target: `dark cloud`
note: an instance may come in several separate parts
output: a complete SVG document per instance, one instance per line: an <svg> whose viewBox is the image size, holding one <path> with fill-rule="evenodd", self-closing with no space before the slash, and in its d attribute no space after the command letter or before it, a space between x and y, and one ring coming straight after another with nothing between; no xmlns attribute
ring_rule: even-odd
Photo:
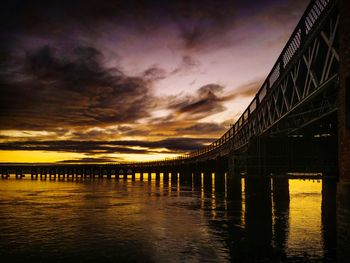
<svg viewBox="0 0 350 263"><path fill-rule="evenodd" d="M130 141L61 141L57 140L51 141L28 141L16 142L0 143L0 150L23 150L32 151L37 150L44 151L73 152L93 154L109 153L148 154L148 153L163 152L152 150L155 148L163 148L167 150L167 152L183 152L192 151L201 147L205 144L209 143L213 139L203 138L169 138L164 140L154 141L138 141L134 140ZM145 149L136 149L130 147L141 147Z"/></svg>
<svg viewBox="0 0 350 263"><path fill-rule="evenodd" d="M195 135L200 135L204 134L209 135L211 134L216 135L220 135L226 131L227 129L227 127L221 124L213 123L196 123L196 124L182 128L178 128L177 131L178 132L182 134Z"/></svg>
<svg viewBox="0 0 350 263"><path fill-rule="evenodd" d="M144 78L148 79L152 81L159 80L163 79L167 77L167 75L166 71L156 66L154 66L143 72L143 74Z"/></svg>
<svg viewBox="0 0 350 263"><path fill-rule="evenodd" d="M197 90L196 96L189 96L179 99L169 106L169 110L170 109L174 110L176 114L184 114L189 115L195 118L200 118L216 113L223 111L225 108L222 104L222 100L220 96L224 89L222 86L214 84L209 84L202 87Z"/></svg>
<svg viewBox="0 0 350 263"><path fill-rule="evenodd" d="M232 44L231 40L228 34L240 26L239 22L242 17L252 20L257 17L276 21L281 24L300 18L300 12L308 1L304 0L266 0L262 1L256 0L241 1L235 0L228 0L214 1L210 0L168 1L140 1L136 0L122 1L107 0L103 1L93 0L78 0L74 1L62 0L45 1L31 0L3 0L0 14L2 27L1 34L8 41L16 41L17 34L43 35L57 38L78 35L83 32L93 38L100 35L101 26L108 24L122 26L131 30L135 30L139 33L148 35L160 28L175 25L172 30L168 30L169 35L177 34L183 43L183 48L190 51L216 48L220 46Z"/></svg>
<svg viewBox="0 0 350 263"><path fill-rule="evenodd" d="M37 50L28 52L20 58L14 57L11 61L7 61L6 70L1 71L0 88L0 129L51 129L55 127L86 126L102 126L119 123L131 122L149 115L149 111L152 107L153 99L148 81L140 77L129 77L125 75L118 68L108 68L103 65L103 57L100 51L92 47L79 46L71 50L62 50L46 46Z"/></svg>
<svg viewBox="0 0 350 263"><path fill-rule="evenodd" d="M75 131L70 134L70 138L74 140L107 140L118 135L123 136L145 136L149 135L150 131L143 129L139 129L142 127L132 127L125 125L119 125L121 126L109 128L111 127L109 127L102 129L81 130Z"/></svg>
<svg viewBox="0 0 350 263"><path fill-rule="evenodd" d="M164 106L174 112L165 117L157 118L151 120L155 123L170 123L176 121L179 123L178 128L182 122L192 121L192 125L196 125L193 123L211 115L219 113L226 110L225 103L236 99L240 97L250 97L254 96L263 83L263 79L258 79L240 86L230 92L226 92L223 86L216 84L209 84L199 88L194 95L180 96L173 96L165 101L171 101L171 103ZM180 129L184 128L183 125Z"/></svg>
<svg viewBox="0 0 350 263"><path fill-rule="evenodd" d="M180 73L184 73L188 74L189 72L190 71L199 67L200 66L200 62L194 59L192 56L188 55L184 55L182 58L181 62L170 74L170 75L174 75Z"/></svg>
<svg viewBox="0 0 350 263"><path fill-rule="evenodd" d="M119 144L118 142L94 141L64 141L56 140L54 141L30 141L18 142L0 143L0 150L22 150L31 151L35 150L44 151L69 152L84 153L92 154L111 153L146 154L152 152L151 150L138 149L134 149L127 147L120 147L124 143Z"/></svg>
<svg viewBox="0 0 350 263"><path fill-rule="evenodd" d="M185 49L192 50L197 50L209 46L212 48L217 45L221 45L226 42L225 34L234 27L237 17L237 1L215 1L205 0L203 1L178 1L173 7L172 17L177 25L180 32L180 36L183 41Z"/></svg>

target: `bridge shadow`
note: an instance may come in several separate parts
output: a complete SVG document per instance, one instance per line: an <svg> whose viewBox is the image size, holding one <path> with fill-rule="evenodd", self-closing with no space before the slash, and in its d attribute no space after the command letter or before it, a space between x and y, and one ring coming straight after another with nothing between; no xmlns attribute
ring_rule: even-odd
<svg viewBox="0 0 350 263"><path fill-rule="evenodd" d="M224 175L214 174L211 180L203 175L201 184L195 184L195 189L202 192L202 208L214 233L220 233L220 237L224 240L230 255L230 260L234 262L276 262L287 261L314 260L331 262L335 261L335 252L336 236L335 232L336 184L334 180L324 180L320 181L310 180L290 179L286 177L269 178L234 178ZM311 226L310 233L319 237L322 253L315 252L310 244L306 245L303 254L303 239L308 240L308 223L303 224L303 219L296 217L299 212L298 202L304 198L302 189L298 190L293 182L292 194L289 187L292 181L298 181L297 186L302 186L304 182L311 189L306 189L305 197L311 200L307 205L314 205L310 207L320 214L313 214L308 212L309 206L301 210L310 216L317 216L311 221L316 223L319 217L321 227ZM193 187L193 182L179 181L183 189ZM305 229L306 233L298 230L300 226ZM320 199L319 207L315 202ZM223 180L216 180L220 175ZM299 235L296 240L295 232ZM293 200L293 207L289 206ZM318 189L315 193L314 186Z"/></svg>

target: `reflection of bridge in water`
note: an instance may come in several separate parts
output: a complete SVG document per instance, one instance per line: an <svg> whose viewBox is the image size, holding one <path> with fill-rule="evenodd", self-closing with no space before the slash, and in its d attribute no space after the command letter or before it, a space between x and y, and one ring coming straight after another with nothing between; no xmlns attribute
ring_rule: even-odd
<svg viewBox="0 0 350 263"><path fill-rule="evenodd" d="M287 259L291 262L295 262L311 260L333 260L335 256L335 180L323 180L311 182L291 179L279 176L272 178L265 177L257 178L245 178L229 177L227 173L207 176L201 174L199 178L192 176L183 177L179 174L170 174L162 173L138 174L126 178L122 176L116 184L114 176L109 181L105 176L103 180L97 176L84 178L80 175L74 177L70 176L50 178L56 182L58 189L63 184L58 182L72 182L83 186L92 184L80 182L97 182L94 187L104 188L107 194L114 187L124 193L121 189L130 189L125 192L136 196L141 194L134 189L144 188L161 203L168 201L175 207L179 206L195 212L197 208L201 210L201 218L209 227L210 232L224 243L223 248L227 250L232 261L257 262L279 262ZM300 216L301 211L309 221L307 225L303 225L303 217ZM32 180L23 180L30 182L32 187L36 188L38 184L33 184ZM300 185L304 187L302 196L298 190ZM90 199L86 202L97 202ZM43 190L38 185L38 191ZM301 207L300 201L304 202ZM40 175L36 178L40 180ZM41 180L45 180L44 175Z"/></svg>

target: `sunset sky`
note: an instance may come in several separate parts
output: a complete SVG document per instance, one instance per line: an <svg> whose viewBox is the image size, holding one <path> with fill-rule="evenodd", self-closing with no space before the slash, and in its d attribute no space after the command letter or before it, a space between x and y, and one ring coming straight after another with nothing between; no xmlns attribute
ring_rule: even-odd
<svg viewBox="0 0 350 263"><path fill-rule="evenodd" d="M110 0L62 1L13 1L2 1L0 21L0 163L19 162L101 163L152 160L175 156L197 149L221 136L246 108L269 72L308 4L308 0L184 1L114 1Z"/></svg>

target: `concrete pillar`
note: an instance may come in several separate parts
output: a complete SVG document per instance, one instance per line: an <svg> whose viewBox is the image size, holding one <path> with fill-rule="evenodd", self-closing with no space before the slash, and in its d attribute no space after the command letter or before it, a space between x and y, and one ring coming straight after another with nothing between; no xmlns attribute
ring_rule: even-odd
<svg viewBox="0 0 350 263"><path fill-rule="evenodd" d="M249 244L249 249L255 253L252 256L252 261L257 261L262 258L267 258L271 255L272 249L272 211L271 188L271 183L270 178L258 177L250 177L245 179L245 224L247 244Z"/></svg>
<svg viewBox="0 0 350 263"><path fill-rule="evenodd" d="M236 152L232 152L228 155L227 159L228 157L227 163L228 161L228 176L231 178L235 177L239 178L241 177L240 170L239 158L239 154L235 153Z"/></svg>
<svg viewBox="0 0 350 263"><path fill-rule="evenodd" d="M348 262L350 257L350 44L350 1L346 0L338 0L339 20L339 54L340 58L339 79L339 98L338 121L339 173L339 182L337 188L337 262Z"/></svg>
<svg viewBox="0 0 350 263"><path fill-rule="evenodd" d="M212 186L213 188L212 181L212 173L208 172L204 173L203 174L203 184L202 188L203 187L205 192L208 193L212 192Z"/></svg>
<svg viewBox="0 0 350 263"><path fill-rule="evenodd" d="M273 207L274 225L273 223L274 236L275 252L274 252L279 259L283 259L286 258L286 243L288 234L289 212L290 197L289 192L289 179L286 177L276 177L272 179L272 185Z"/></svg>
<svg viewBox="0 0 350 263"><path fill-rule="evenodd" d="M164 181L169 181L169 171L166 170L163 174L163 181L166 182Z"/></svg>
<svg viewBox="0 0 350 263"><path fill-rule="evenodd" d="M244 255L244 249L242 249L242 241L244 237L245 239L242 229L242 219L244 218L242 215L243 211L242 200L242 189L241 178L235 177L227 177L225 196L228 201L223 203L226 205L225 210L227 215L230 219L230 223L227 224L229 236L230 244L234 244L230 247L231 253L231 262L242 262L246 258Z"/></svg>
<svg viewBox="0 0 350 263"><path fill-rule="evenodd" d="M335 258L336 244L336 187L337 183L335 179L331 178L332 179L323 179L322 182L322 231L323 241L324 253L325 258Z"/></svg>

